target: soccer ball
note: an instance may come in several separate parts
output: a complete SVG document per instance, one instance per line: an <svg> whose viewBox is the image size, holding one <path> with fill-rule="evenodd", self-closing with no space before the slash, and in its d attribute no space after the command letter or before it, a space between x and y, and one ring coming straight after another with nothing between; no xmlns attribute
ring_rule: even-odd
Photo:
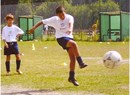
<svg viewBox="0 0 130 95"><path fill-rule="evenodd" d="M119 66L120 64L121 66L121 62L122 58L120 54L116 51L109 51L106 53L105 54L103 57L103 62L105 66L106 67L112 69Z"/></svg>

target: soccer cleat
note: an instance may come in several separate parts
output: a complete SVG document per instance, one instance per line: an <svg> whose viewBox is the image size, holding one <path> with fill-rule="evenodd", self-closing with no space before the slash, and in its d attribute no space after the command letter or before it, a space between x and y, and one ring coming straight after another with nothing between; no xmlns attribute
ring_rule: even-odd
<svg viewBox="0 0 130 95"><path fill-rule="evenodd" d="M7 71L6 76L9 76L10 74L10 72L8 72Z"/></svg>
<svg viewBox="0 0 130 95"><path fill-rule="evenodd" d="M81 63L80 66L81 69L87 67L88 65L84 63Z"/></svg>
<svg viewBox="0 0 130 95"><path fill-rule="evenodd" d="M74 79L70 79L69 77L68 81L72 83L76 86L79 86L79 83Z"/></svg>
<svg viewBox="0 0 130 95"><path fill-rule="evenodd" d="M23 74L22 71L18 70L16 72L21 75Z"/></svg>

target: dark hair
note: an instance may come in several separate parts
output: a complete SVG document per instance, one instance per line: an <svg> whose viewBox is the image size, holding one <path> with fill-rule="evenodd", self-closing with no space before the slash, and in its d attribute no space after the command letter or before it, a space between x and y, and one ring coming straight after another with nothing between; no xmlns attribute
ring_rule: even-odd
<svg viewBox="0 0 130 95"><path fill-rule="evenodd" d="M62 6L60 6L56 8L56 14L63 13L65 10L66 9Z"/></svg>
<svg viewBox="0 0 130 95"><path fill-rule="evenodd" d="M10 13L8 14L7 14L5 18L6 20L10 19L14 20L14 16Z"/></svg>

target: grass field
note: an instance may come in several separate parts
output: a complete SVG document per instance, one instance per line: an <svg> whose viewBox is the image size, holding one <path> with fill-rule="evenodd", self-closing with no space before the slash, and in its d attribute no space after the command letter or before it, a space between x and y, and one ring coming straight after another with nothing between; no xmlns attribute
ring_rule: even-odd
<svg viewBox="0 0 130 95"><path fill-rule="evenodd" d="M121 66L115 69L106 69L102 63L102 57L104 53L110 50L115 50L119 52L122 56L124 60L128 60L129 58L129 47L128 42L122 43L124 42L113 42L109 43L105 42L101 43L97 42L77 42L79 46L80 52L83 57L84 61L85 62L89 65L87 68L83 69L79 69L79 67L77 63L76 66L76 78L80 84L80 86L76 87L72 84L67 81L68 77L69 67L69 58L67 53L58 45L56 41L41 42L37 41L39 42L19 42L19 45L21 53L24 53L24 56L20 56L22 57L22 63L21 70L23 71L23 75L17 75L15 71L15 58L16 57L12 56L11 65L11 76L5 76L5 63L4 65L5 59L3 55L2 54L1 75L2 73L1 78L2 86L7 85L19 85L26 88L41 90L46 91L55 91L63 94L64 95L95 95L128 95L129 81L129 66L128 61L124 62ZM32 43L34 43L36 51L32 50ZM64 65L65 62L68 65ZM3 54L3 50L2 48L2 52ZM54 94L49 94L52 95Z"/></svg>

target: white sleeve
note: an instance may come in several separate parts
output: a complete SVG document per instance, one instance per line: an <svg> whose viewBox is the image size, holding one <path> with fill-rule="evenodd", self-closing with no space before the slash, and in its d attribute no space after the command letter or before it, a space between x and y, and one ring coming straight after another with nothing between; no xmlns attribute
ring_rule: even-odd
<svg viewBox="0 0 130 95"><path fill-rule="evenodd" d="M4 32L5 29L3 27L2 32L2 40L5 40L5 30Z"/></svg>
<svg viewBox="0 0 130 95"><path fill-rule="evenodd" d="M68 22L73 24L74 22L74 17L72 16L70 16L69 20L70 21Z"/></svg>
<svg viewBox="0 0 130 95"><path fill-rule="evenodd" d="M47 24L46 25L54 27L56 18L54 15L53 17L42 20L43 24Z"/></svg>
<svg viewBox="0 0 130 95"><path fill-rule="evenodd" d="M16 25L17 33L18 34L24 34L24 31L18 27Z"/></svg>

